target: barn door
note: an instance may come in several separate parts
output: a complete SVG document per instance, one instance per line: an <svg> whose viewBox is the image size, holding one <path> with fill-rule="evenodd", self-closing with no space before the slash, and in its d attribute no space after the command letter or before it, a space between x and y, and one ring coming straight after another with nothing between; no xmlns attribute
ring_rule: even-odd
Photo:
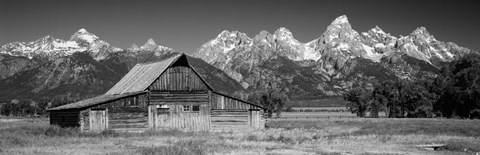
<svg viewBox="0 0 480 155"><path fill-rule="evenodd" d="M251 109L250 112L250 122L249 120L250 124L250 129L259 129L260 127L260 111Z"/></svg>
<svg viewBox="0 0 480 155"><path fill-rule="evenodd" d="M156 125L157 123L157 128L161 128L168 127L169 125L168 119L169 115L169 108L157 108L157 121Z"/></svg>
<svg viewBox="0 0 480 155"><path fill-rule="evenodd" d="M107 117L106 110L104 109L92 109L90 112L89 122L90 124L90 130L93 131L98 131L105 130L107 127L107 120L106 115Z"/></svg>

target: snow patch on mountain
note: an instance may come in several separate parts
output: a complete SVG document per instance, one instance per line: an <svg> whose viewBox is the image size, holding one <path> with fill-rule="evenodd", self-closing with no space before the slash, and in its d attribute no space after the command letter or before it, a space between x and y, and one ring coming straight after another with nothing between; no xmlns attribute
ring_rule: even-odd
<svg viewBox="0 0 480 155"><path fill-rule="evenodd" d="M65 42L53 42L53 44L55 47L64 48L79 48L78 44L76 42L72 41L67 41Z"/></svg>
<svg viewBox="0 0 480 155"><path fill-rule="evenodd" d="M342 43L344 42L340 43L339 42L338 49L344 51L349 51L347 50L351 47L346 43Z"/></svg>
<svg viewBox="0 0 480 155"><path fill-rule="evenodd" d="M321 58L321 54L320 53L315 51L315 49L308 46L305 46L305 52L303 53L303 57L299 60L312 60L317 61Z"/></svg>
<svg viewBox="0 0 480 155"><path fill-rule="evenodd" d="M369 59L375 62L380 62L380 61L383 56L384 55L380 54L374 52L374 48L373 48L362 43L362 45L365 51L366 51L366 55L364 55L364 59L365 58Z"/></svg>

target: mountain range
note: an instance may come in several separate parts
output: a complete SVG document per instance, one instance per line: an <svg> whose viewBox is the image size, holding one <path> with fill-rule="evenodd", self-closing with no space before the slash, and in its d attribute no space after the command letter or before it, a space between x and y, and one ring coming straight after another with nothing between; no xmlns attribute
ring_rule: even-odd
<svg viewBox="0 0 480 155"><path fill-rule="evenodd" d="M302 99L326 96L338 96L356 86L371 85L373 82L399 78L413 80L427 76L434 78L442 65L473 51L451 42L440 42L423 27L416 28L410 35L397 37L385 32L377 26L365 32L360 33L354 30L348 20L346 15L335 18L319 38L306 43L299 42L288 29L282 27L271 33L263 31L251 38L242 32L234 31L223 31L215 38L202 45L194 55L221 69L247 89L261 89L267 86L274 86L283 89L292 98Z"/></svg>
<svg viewBox="0 0 480 155"><path fill-rule="evenodd" d="M370 86L375 82L397 78L413 80L426 77L435 77L442 65L474 51L451 42L438 41L423 27L419 27L407 36L392 36L377 26L365 32L359 33L353 29L346 16L340 16L335 19L318 38L306 43L299 42L287 28L280 28L272 33L263 31L251 38L244 33L236 31L223 31L215 38L207 42L191 54L190 58L204 77L212 77L212 83L225 86L224 93L239 93L234 90L244 91L275 87L282 89L292 99L305 99L340 95L356 86ZM133 45L126 49L115 47L84 29L80 29L67 40L58 39L48 35L33 42L13 42L0 46L0 101L8 101L12 99L46 100L61 99L72 101L101 94L111 87L137 63L158 61L177 53L173 49L156 44L151 38L142 46Z"/></svg>
<svg viewBox="0 0 480 155"><path fill-rule="evenodd" d="M84 29L80 29L67 41L47 36L32 42L15 42L6 44L0 47L0 103L4 102L8 102L13 99L28 100L40 102L70 102L96 96L104 93L123 77L135 64L159 61L179 53L168 47L157 45L153 39L149 39L144 45L139 47L133 44L131 48L123 49L111 46L108 42L101 40L98 37ZM227 94L232 94L245 91L242 86L232 79L221 70L214 67L202 60L197 58L189 57L191 63L205 80L210 81L210 85L222 89L217 91Z"/></svg>

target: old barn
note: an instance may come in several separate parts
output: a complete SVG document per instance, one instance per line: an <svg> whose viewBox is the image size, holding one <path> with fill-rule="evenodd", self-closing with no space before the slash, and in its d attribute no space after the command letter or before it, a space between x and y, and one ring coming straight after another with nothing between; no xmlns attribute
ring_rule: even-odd
<svg viewBox="0 0 480 155"><path fill-rule="evenodd" d="M224 131L247 130L263 129L265 125L264 108L259 105L245 101L217 91L208 83L199 74L189 61L190 57L183 54L179 54L159 62L138 64L131 69L122 79L103 95L69 104L49 109L50 123L65 127L79 127L84 131L112 130L125 131L142 131L148 129L165 129L172 128L190 131Z"/></svg>

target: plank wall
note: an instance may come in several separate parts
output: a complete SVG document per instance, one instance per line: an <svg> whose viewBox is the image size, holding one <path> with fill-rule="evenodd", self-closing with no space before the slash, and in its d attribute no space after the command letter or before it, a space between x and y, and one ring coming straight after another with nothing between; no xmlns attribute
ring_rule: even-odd
<svg viewBox="0 0 480 155"><path fill-rule="evenodd" d="M81 129L85 130L85 131L90 129L89 120L89 112L93 109L106 109L107 113L107 125L108 129L122 131L135 131L144 130L148 129L148 115L147 96L144 94L141 95L133 96L115 100L99 105L91 107L82 111L81 124Z"/></svg>
<svg viewBox="0 0 480 155"><path fill-rule="evenodd" d="M223 132L238 131L242 131L249 130L250 128L250 116L249 111L245 110L230 111L224 110L212 110L211 113L211 123L212 131Z"/></svg>
<svg viewBox="0 0 480 155"><path fill-rule="evenodd" d="M166 91L170 92L193 91L208 91L208 87L206 85L201 79L191 68L183 66L176 66L167 69L149 88L150 91Z"/></svg>
<svg viewBox="0 0 480 155"><path fill-rule="evenodd" d="M241 110L258 109L262 109L257 106L252 105L242 101L226 96L220 94L212 93L211 101L210 105L212 110Z"/></svg>
<svg viewBox="0 0 480 155"><path fill-rule="evenodd" d="M149 114L150 128L159 129L173 128L190 131L208 131L210 128L210 109L208 104L209 98L208 93L204 92L188 92L190 93L183 92L179 92L175 93L171 92L150 92L149 98L150 98ZM199 106L199 111L184 111L184 106Z"/></svg>

